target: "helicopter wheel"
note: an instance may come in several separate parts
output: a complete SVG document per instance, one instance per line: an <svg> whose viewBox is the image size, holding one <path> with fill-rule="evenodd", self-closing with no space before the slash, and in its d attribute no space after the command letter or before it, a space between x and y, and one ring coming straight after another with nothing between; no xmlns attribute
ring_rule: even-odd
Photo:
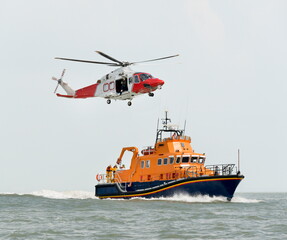
<svg viewBox="0 0 287 240"><path fill-rule="evenodd" d="M150 92L148 95L151 97L155 96L153 95L155 94Z"/></svg>
<svg viewBox="0 0 287 240"><path fill-rule="evenodd" d="M111 102L111 100L109 98L107 101L107 104L110 104Z"/></svg>
<svg viewBox="0 0 287 240"><path fill-rule="evenodd" d="M130 100L128 103L128 106L131 106L132 104L132 102Z"/></svg>

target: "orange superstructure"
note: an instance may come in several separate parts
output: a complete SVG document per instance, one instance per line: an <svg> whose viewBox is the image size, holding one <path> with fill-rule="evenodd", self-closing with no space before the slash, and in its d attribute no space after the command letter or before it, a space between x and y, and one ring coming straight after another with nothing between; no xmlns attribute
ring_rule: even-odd
<svg viewBox="0 0 287 240"><path fill-rule="evenodd" d="M133 156L131 160L130 168L126 170L118 170L115 176L117 182L143 182L159 180L169 180L181 178L189 176L206 175L214 175L214 171L213 171L204 167L205 155L194 152L191 146L191 141L189 137L181 136L173 136L161 140L156 143L151 154L140 155L138 148L134 147L123 148L119 159L119 163L126 150L133 152Z"/></svg>

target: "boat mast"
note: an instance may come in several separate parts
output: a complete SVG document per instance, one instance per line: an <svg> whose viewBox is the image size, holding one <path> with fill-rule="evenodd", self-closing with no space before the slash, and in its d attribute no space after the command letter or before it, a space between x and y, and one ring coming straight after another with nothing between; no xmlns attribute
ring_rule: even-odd
<svg viewBox="0 0 287 240"><path fill-rule="evenodd" d="M171 120L171 118L170 120L167 116L168 111L165 111L165 119L162 119L162 122L164 130L167 130L167 123L172 121Z"/></svg>
<svg viewBox="0 0 287 240"><path fill-rule="evenodd" d="M240 149L238 149L238 173L240 173Z"/></svg>
<svg viewBox="0 0 287 240"><path fill-rule="evenodd" d="M185 135L186 124L186 120L185 119L184 126L183 135Z"/></svg>

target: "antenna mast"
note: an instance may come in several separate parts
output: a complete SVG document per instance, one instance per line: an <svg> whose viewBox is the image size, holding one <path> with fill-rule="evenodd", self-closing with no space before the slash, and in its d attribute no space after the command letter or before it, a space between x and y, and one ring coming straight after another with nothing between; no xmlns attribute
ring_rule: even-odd
<svg viewBox="0 0 287 240"><path fill-rule="evenodd" d="M185 134L186 124L186 119L184 125L183 136Z"/></svg>
<svg viewBox="0 0 287 240"><path fill-rule="evenodd" d="M238 149L238 173L240 173L240 149Z"/></svg>
<svg viewBox="0 0 287 240"><path fill-rule="evenodd" d="M165 111L165 117L166 118L162 119L162 122L164 130L167 130L167 123L172 121L171 120L171 118L170 120L167 116L168 111Z"/></svg>

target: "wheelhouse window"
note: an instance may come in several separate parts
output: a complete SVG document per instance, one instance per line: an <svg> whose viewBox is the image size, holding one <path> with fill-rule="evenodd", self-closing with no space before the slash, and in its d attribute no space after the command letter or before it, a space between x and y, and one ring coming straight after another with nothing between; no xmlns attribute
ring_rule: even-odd
<svg viewBox="0 0 287 240"><path fill-rule="evenodd" d="M146 168L150 168L150 160L147 160L146 163Z"/></svg>
<svg viewBox="0 0 287 240"><path fill-rule="evenodd" d="M185 146L183 142L181 142L181 143L182 148L186 147Z"/></svg>
<svg viewBox="0 0 287 240"><path fill-rule="evenodd" d="M192 157L191 160L192 163L196 163L198 158L196 157Z"/></svg>
<svg viewBox="0 0 287 240"><path fill-rule="evenodd" d="M174 157L170 157L169 161L170 159L170 164L173 164L174 162Z"/></svg>
<svg viewBox="0 0 287 240"><path fill-rule="evenodd" d="M162 159L158 159L158 165L162 165Z"/></svg>
<svg viewBox="0 0 287 240"><path fill-rule="evenodd" d="M165 165L169 164L168 163L168 158L164 158L163 163Z"/></svg>
<svg viewBox="0 0 287 240"><path fill-rule="evenodd" d="M148 79L151 79L153 77L149 74L143 73L139 75L141 76L140 77L141 81L144 81Z"/></svg>
<svg viewBox="0 0 287 240"><path fill-rule="evenodd" d="M182 157L182 163L188 163L189 161L189 156L186 156Z"/></svg>
<svg viewBox="0 0 287 240"><path fill-rule="evenodd" d="M176 163L180 163L181 157L177 157L176 162Z"/></svg>
<svg viewBox="0 0 287 240"><path fill-rule="evenodd" d="M141 168L144 168L144 161L141 161Z"/></svg>
<svg viewBox="0 0 287 240"><path fill-rule="evenodd" d="M200 163L204 163L205 162L205 158L200 157L198 161Z"/></svg>

